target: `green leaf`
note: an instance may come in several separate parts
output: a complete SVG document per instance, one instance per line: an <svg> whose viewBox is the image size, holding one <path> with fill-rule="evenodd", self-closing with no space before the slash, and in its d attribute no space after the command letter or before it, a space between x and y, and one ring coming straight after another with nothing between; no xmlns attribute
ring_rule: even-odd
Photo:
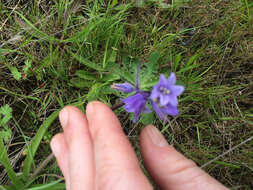
<svg viewBox="0 0 253 190"><path fill-rule="evenodd" d="M182 58L181 53L178 53L175 58L173 65L174 71L176 71L179 65Z"/></svg>
<svg viewBox="0 0 253 190"><path fill-rule="evenodd" d="M4 127L6 128L0 131L0 138L1 138L6 142L8 142L11 137L12 133L11 129L8 128L8 127Z"/></svg>
<svg viewBox="0 0 253 190"><path fill-rule="evenodd" d="M158 67L159 63L158 65L158 61L160 57L160 56L159 52L155 51L157 52L154 52L150 55L149 60L147 64L148 69L152 71L152 72L157 71Z"/></svg>
<svg viewBox="0 0 253 190"><path fill-rule="evenodd" d="M21 74L16 67L10 66L9 68L14 78L19 81L21 78Z"/></svg>
<svg viewBox="0 0 253 190"><path fill-rule="evenodd" d="M111 2L112 6L113 8L116 4L117 6L118 0L112 0L112 4Z"/></svg>
<svg viewBox="0 0 253 190"><path fill-rule="evenodd" d="M58 180L47 184L37 184L33 187L26 189L27 190L61 190L65 189L65 184L61 183L58 183L62 181L63 180Z"/></svg>
<svg viewBox="0 0 253 190"><path fill-rule="evenodd" d="M25 54L23 52L15 50L10 49L6 49L0 48L0 56L3 55L10 53L16 53L21 55Z"/></svg>
<svg viewBox="0 0 253 190"><path fill-rule="evenodd" d="M133 84L135 84L135 80L136 76L133 74L132 74L125 69L127 68L122 67L124 68L119 67L119 65L115 65L114 69L113 67L113 72L118 74L123 80L129 82Z"/></svg>
<svg viewBox="0 0 253 190"><path fill-rule="evenodd" d="M154 114L152 113L147 113L145 114L146 113L142 114L140 121L143 125L148 125L153 123L154 121Z"/></svg>
<svg viewBox="0 0 253 190"><path fill-rule="evenodd" d="M179 79L179 80L176 81L176 84L179 85L185 86L185 85L184 81L183 81Z"/></svg>
<svg viewBox="0 0 253 190"><path fill-rule="evenodd" d="M101 93L102 91L104 95L107 94L111 95L111 94L115 93L115 89L113 89L108 85L104 86L103 85L100 89Z"/></svg>
<svg viewBox="0 0 253 190"><path fill-rule="evenodd" d="M116 49L112 49L112 51L108 60L108 62L113 62L113 64L116 60L117 54L117 50Z"/></svg>
<svg viewBox="0 0 253 190"><path fill-rule="evenodd" d="M133 84L135 84L135 77L137 77L127 71L118 71L121 73L119 73L122 78L129 82Z"/></svg>
<svg viewBox="0 0 253 190"><path fill-rule="evenodd" d="M104 84L99 83L95 83L94 86L93 84L88 94L87 93L87 97L88 101L92 101L97 99L100 93L100 90L103 85Z"/></svg>
<svg viewBox="0 0 253 190"><path fill-rule="evenodd" d="M112 82L120 79L120 75L115 73L116 74L111 73L113 74L106 74L102 79L102 81L107 82Z"/></svg>
<svg viewBox="0 0 253 190"><path fill-rule="evenodd" d="M200 54L196 54L190 58L186 64L186 68L187 67L194 64L194 63L200 56Z"/></svg>
<svg viewBox="0 0 253 190"><path fill-rule="evenodd" d="M144 0L136 0L135 5L136 7L141 8L145 7L146 3L146 1Z"/></svg>
<svg viewBox="0 0 253 190"><path fill-rule="evenodd" d="M191 65L187 67L185 67L179 71L177 72L179 73L183 73L187 71L192 71L192 69L197 68L201 65L198 64L194 64L196 65Z"/></svg>
<svg viewBox="0 0 253 190"><path fill-rule="evenodd" d="M242 168L238 165L226 162L222 161L215 160L214 163L227 167L238 169Z"/></svg>
<svg viewBox="0 0 253 190"><path fill-rule="evenodd" d="M70 81L70 82L74 87L81 88L90 87L92 84L92 82L78 78L72 78Z"/></svg>
<svg viewBox="0 0 253 190"><path fill-rule="evenodd" d="M159 52L155 51L157 52L154 52L150 55L148 60L150 60L146 63L145 64L147 68L144 72L141 78L141 81L142 85L146 86L148 84L153 81L154 81L154 79L157 74L159 67L159 61L158 63L160 56Z"/></svg>
<svg viewBox="0 0 253 190"><path fill-rule="evenodd" d="M26 182L28 180L32 164L33 164L33 159L38 148L44 135L49 127L57 117L59 112L59 110L54 112L42 123L42 124L38 130L35 136L32 141L31 146L27 148L28 150L28 154L24 162L23 175L23 176ZM28 144L27 146L29 146Z"/></svg>
<svg viewBox="0 0 253 190"><path fill-rule="evenodd" d="M141 85L142 90L150 90L150 88L157 84L159 80L155 79L157 80L154 80L150 82L146 82L146 80L143 84L142 82Z"/></svg>
<svg viewBox="0 0 253 190"><path fill-rule="evenodd" d="M75 59L86 66L93 69L98 71L102 71L103 69L102 67L95 63L90 61L87 59L82 57L82 56L74 54L73 52L69 51L70 53L73 57Z"/></svg>
<svg viewBox="0 0 253 190"><path fill-rule="evenodd" d="M8 186L4 186L0 185L0 190L13 190L13 186L9 185Z"/></svg>
<svg viewBox="0 0 253 190"><path fill-rule="evenodd" d="M63 40L60 40L54 37L55 36L50 36L42 31L38 29L27 19L20 13L17 11L13 11L16 13L26 22L35 33L35 34L32 35L38 38L42 38L45 39L49 41L53 41L60 42Z"/></svg>
<svg viewBox="0 0 253 190"><path fill-rule="evenodd" d="M48 190L62 190L66 188L66 187L64 183L60 183L58 182L62 180L57 180L57 181L46 184L37 184L31 187L32 188L24 189L27 190L45 190L43 189ZM0 190L13 190L13 186L7 185L9 186L1 186L0 184Z"/></svg>
<svg viewBox="0 0 253 190"><path fill-rule="evenodd" d="M25 62L25 66L23 68L24 73L27 73L28 71L31 67L31 65L32 61L30 60L26 60Z"/></svg>
<svg viewBox="0 0 253 190"><path fill-rule="evenodd" d="M77 70L75 74L80 78L82 79L89 80L95 80L98 78L96 77L92 74L91 73L91 72L81 70Z"/></svg>
<svg viewBox="0 0 253 190"><path fill-rule="evenodd" d="M9 178L10 178L11 181L14 186L16 190L22 189L22 188L24 185L21 181L17 176L13 169L12 168L11 163L8 157L7 151L4 145L1 136L0 138L0 151L1 149L0 156L0 162L4 167L5 168Z"/></svg>
<svg viewBox="0 0 253 190"><path fill-rule="evenodd" d="M1 116L0 119L0 126L2 126L6 124L7 124L7 123L12 117L12 111L11 107L7 104L1 107L0 108L0 114L4 115L3 119Z"/></svg>

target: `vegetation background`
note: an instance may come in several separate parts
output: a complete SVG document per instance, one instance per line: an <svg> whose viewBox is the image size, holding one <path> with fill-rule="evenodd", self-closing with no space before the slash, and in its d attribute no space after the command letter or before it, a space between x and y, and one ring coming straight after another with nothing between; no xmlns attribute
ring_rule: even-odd
<svg viewBox="0 0 253 190"><path fill-rule="evenodd" d="M59 110L69 104L75 105L83 110L88 101L99 100L111 106L126 96L111 89L110 85L115 82L134 81L136 64L140 61L142 65L142 87L147 89L156 82L160 73L167 75L172 71L176 72L179 84L183 84L186 90L180 98L179 108L180 116L170 119L169 123L162 123L154 114L143 116L137 124L132 124L131 117L122 108L115 110L127 135L133 144L140 159L138 148L138 135L141 128L151 122L160 129L170 143L219 181L232 189L253 189L253 57L253 2L249 0L200 0L196 1L186 0L139 0L135 1L113 0L49 0L0 0L0 150L0 189L64 189L64 182L55 161L49 156L51 152L49 145L51 137L61 130L57 117Z"/></svg>

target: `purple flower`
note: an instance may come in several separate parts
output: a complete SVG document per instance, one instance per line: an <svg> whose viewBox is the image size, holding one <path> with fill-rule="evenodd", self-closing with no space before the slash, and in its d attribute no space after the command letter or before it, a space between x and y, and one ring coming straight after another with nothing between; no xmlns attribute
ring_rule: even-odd
<svg viewBox="0 0 253 190"><path fill-rule="evenodd" d="M111 88L118 90L125 93L130 93L134 91L135 89L135 87L129 83L127 82L123 83L120 84L116 83L111 86Z"/></svg>
<svg viewBox="0 0 253 190"><path fill-rule="evenodd" d="M173 106L169 104L165 106L161 107L155 102L151 100L151 102L150 100L152 106L154 110L161 120L166 121L167 119L167 115L175 116L178 115L178 111L177 106Z"/></svg>
<svg viewBox="0 0 253 190"><path fill-rule="evenodd" d="M147 113L151 111L146 105L149 100L153 109L160 118L165 121L167 120L167 115L175 116L178 115L178 111L177 107L178 103L177 97L184 91L184 87L176 84L176 76L172 72L167 80L164 75L160 75L160 79L158 83L154 86L151 93L147 91L142 91L139 85L140 65L138 67L135 86L134 86L127 82L119 84L113 84L111 87L122 92L127 93L135 92L135 94L124 99L122 101L124 104L123 108L128 112L133 112L134 116L133 122L136 122L139 118L141 113L143 112Z"/></svg>
<svg viewBox="0 0 253 190"><path fill-rule="evenodd" d="M178 114L178 110L177 107L178 103L177 96L178 96L184 91L184 87L179 85L175 85L176 81L176 77L174 73L171 73L171 74L167 80L164 75L160 75L160 79L157 85L154 86L151 93L150 97L151 101L151 104L154 110L157 114L162 120L166 120L166 115L169 115L174 116Z"/></svg>
<svg viewBox="0 0 253 190"><path fill-rule="evenodd" d="M178 96L184 91L184 87L179 85L175 85L176 81L176 77L174 73L171 73L171 74L167 80L164 75L160 75L160 79L158 83L158 84L153 87L152 92L150 98L155 102L161 107L165 106L169 104L173 106L177 106L178 104L177 96Z"/></svg>
<svg viewBox="0 0 253 190"><path fill-rule="evenodd" d="M134 113L134 117L133 122L135 123L138 119L140 115L142 112L146 112L147 113L152 111L146 106L146 104L148 99L149 93L141 92L137 92L137 93L121 101L126 104L123 106L126 111L128 112L132 112Z"/></svg>

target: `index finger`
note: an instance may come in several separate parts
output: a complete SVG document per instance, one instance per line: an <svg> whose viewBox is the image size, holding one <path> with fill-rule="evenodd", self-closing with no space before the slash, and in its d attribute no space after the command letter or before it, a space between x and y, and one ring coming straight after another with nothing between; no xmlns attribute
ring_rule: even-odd
<svg viewBox="0 0 253 190"><path fill-rule="evenodd" d="M93 141L94 148L94 152L96 167L97 183L98 185L105 184L102 182L107 181L107 184L114 184L114 186L120 188L117 185L119 182L126 183L124 189L127 187L131 189L131 186L136 189L139 187L147 189L151 189L151 186L139 167L139 163L137 158L132 148L130 143L124 133L122 129L119 121L111 109L104 104L100 102L95 101L88 104L86 111L87 118L89 127ZM119 179L124 178L124 181ZM100 187L103 189L106 187Z"/></svg>

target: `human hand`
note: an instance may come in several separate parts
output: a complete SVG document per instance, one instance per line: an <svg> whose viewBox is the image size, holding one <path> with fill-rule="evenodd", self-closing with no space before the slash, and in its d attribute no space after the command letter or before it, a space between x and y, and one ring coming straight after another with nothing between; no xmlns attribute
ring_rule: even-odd
<svg viewBox="0 0 253 190"><path fill-rule="evenodd" d="M152 187L140 168L138 160L127 138L124 134L117 118L113 112L105 104L96 101L88 104L85 115L77 108L70 106L65 107L60 113L60 121L64 132L54 136L51 142L51 147L66 181L67 190L120 189L132 189L145 190L152 189ZM146 168L154 180L161 189L182 190L188 189L201 190L225 190L225 187L196 166L194 162L186 158L172 147L167 142L157 129L151 125L142 130L140 137L141 152Z"/></svg>

